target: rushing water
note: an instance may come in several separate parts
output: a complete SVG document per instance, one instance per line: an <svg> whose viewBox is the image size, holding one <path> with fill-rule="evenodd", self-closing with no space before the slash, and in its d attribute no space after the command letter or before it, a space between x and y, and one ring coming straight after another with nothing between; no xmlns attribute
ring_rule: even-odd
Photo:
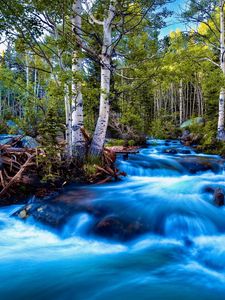
<svg viewBox="0 0 225 300"><path fill-rule="evenodd" d="M218 156L210 156L198 154L176 142L156 141L149 141L149 146L137 155L130 156L128 160L118 159L118 166L129 174L122 182L99 186L79 187L71 187L68 192L71 198L78 190L83 191L84 199L104 208L110 216L128 220L132 224L140 224L146 229L133 238L121 239L116 236L101 238L90 231L96 221L89 213L77 213L66 223L60 232L40 224L30 218L26 222L10 216L19 208L19 206L0 208L0 299L43 300L60 299L109 299L183 299L225 299L225 209L213 205L213 195L208 190L218 187L225 188L224 163ZM172 155L165 149L177 149ZM200 162L202 167L198 169L195 162Z"/></svg>

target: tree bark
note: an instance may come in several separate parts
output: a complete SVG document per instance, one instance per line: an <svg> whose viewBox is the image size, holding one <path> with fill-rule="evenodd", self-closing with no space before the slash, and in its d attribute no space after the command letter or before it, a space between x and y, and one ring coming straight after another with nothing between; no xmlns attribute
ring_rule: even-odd
<svg viewBox="0 0 225 300"><path fill-rule="evenodd" d="M225 63L224 59L225 51L225 29L224 24L225 26L224 7L225 1L223 0L221 0L220 3L220 63L221 69L224 75L225 75ZM220 140L225 140L224 123L224 111L225 95L225 91L224 87L222 87L220 92L219 103L219 110L218 123L217 138Z"/></svg>
<svg viewBox="0 0 225 300"><path fill-rule="evenodd" d="M71 109L70 100L68 92L68 86L66 86L65 89L65 97L64 101L65 105L66 125L66 155L70 158L72 158L73 151L72 146L72 130L71 113Z"/></svg>
<svg viewBox="0 0 225 300"><path fill-rule="evenodd" d="M180 126L183 122L183 83L181 79L179 87L179 104L180 120Z"/></svg>
<svg viewBox="0 0 225 300"><path fill-rule="evenodd" d="M111 72L112 41L112 22L115 16L116 10L115 6L116 4L116 0L111 0L108 12L108 16L104 19L103 26L103 35L104 33L103 41L101 57L101 85L100 104L99 115L89 153L92 156L100 156L102 152L105 140L108 125L110 108L109 99L110 88Z"/></svg>
<svg viewBox="0 0 225 300"><path fill-rule="evenodd" d="M72 65L72 71L73 75L72 84L72 111L71 115L72 121L72 149L73 157L80 161L83 161L85 154L85 139L82 132L82 128L84 127L83 106L83 97L81 89L82 86L80 81L75 79L75 76L81 72L82 63L82 59L79 58L77 49L73 51ZM72 8L73 10L72 29L76 36L77 41L81 39L82 31L82 19L81 17L83 9L82 8L82 0L75 0Z"/></svg>

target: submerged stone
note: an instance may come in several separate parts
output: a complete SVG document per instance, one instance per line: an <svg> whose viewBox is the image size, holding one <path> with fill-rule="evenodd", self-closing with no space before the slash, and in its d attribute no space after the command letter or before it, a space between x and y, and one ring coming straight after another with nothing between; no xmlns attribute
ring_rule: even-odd
<svg viewBox="0 0 225 300"><path fill-rule="evenodd" d="M224 206L225 202L224 192L221 188L217 188L216 190L215 188L213 199L214 204L217 206Z"/></svg>
<svg viewBox="0 0 225 300"><path fill-rule="evenodd" d="M112 238L112 239L124 241L132 239L145 232L146 231L141 223L137 221L129 222L126 220L120 217L116 216L106 216L97 223L93 230L94 234L107 238Z"/></svg>
<svg viewBox="0 0 225 300"><path fill-rule="evenodd" d="M170 149L166 149L165 148L164 153L169 154L176 154L179 152L174 148L168 148Z"/></svg>
<svg viewBox="0 0 225 300"><path fill-rule="evenodd" d="M178 151L180 152L178 153L183 154L191 154L191 151L186 149L182 149Z"/></svg>
<svg viewBox="0 0 225 300"><path fill-rule="evenodd" d="M97 216L101 216L100 210L96 210L84 199L87 197L91 197L91 193L84 190L79 190L75 191L71 191L61 195L50 197L46 197L42 199L33 197L31 201L16 212L12 215L23 219L27 218L31 216L37 221L52 227L58 228L66 224L69 219L73 216L81 212L86 212Z"/></svg>
<svg viewBox="0 0 225 300"><path fill-rule="evenodd" d="M186 157L181 157L177 158L177 160L189 173L194 174L201 172L211 171L215 173L218 173L222 171L223 167L223 160L210 159L206 157L197 157L190 156Z"/></svg>

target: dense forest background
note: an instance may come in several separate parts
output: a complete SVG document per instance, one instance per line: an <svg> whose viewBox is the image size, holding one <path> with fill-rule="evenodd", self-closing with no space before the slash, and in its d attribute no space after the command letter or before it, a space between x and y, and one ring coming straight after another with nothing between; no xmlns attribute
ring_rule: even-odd
<svg viewBox="0 0 225 300"><path fill-rule="evenodd" d="M139 143L145 135L162 138L177 137L180 133L179 127L184 121L198 117L204 118L202 129L191 128L201 135L202 144L209 145L224 138L224 75L225 71L224 58L224 1L215 1L194 0L188 1L185 9L177 16L190 30L183 32L178 30L160 39L160 31L166 24L167 17L172 15L165 6L172 1L167 0L107 1L56 0L52 1L32 0L1 0L0 26L1 40L5 47L1 54L0 69L0 112L1 118L0 133L25 134L34 137L48 149L54 149L66 146L67 156L82 160L85 154L85 135L91 134L92 141L88 151L93 156L99 156L105 142L105 137L121 139L132 145Z"/></svg>

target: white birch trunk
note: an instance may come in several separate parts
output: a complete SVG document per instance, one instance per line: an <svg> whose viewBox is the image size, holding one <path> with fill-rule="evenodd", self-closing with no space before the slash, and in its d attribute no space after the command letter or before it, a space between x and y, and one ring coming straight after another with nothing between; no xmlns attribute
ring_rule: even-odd
<svg viewBox="0 0 225 300"><path fill-rule="evenodd" d="M112 45L112 22L115 16L116 10L115 6L116 4L116 0L111 0L108 12L108 16L104 20L103 25L103 29L104 33L102 50L101 57L101 85L100 104L99 115L90 149L90 156L97 156L101 155L104 145L108 125L110 108L109 99L110 88L111 72L111 67Z"/></svg>
<svg viewBox="0 0 225 300"><path fill-rule="evenodd" d="M2 116L2 90L0 86L0 116Z"/></svg>
<svg viewBox="0 0 225 300"><path fill-rule="evenodd" d="M100 155L103 149L104 144L108 125L109 117L110 106L109 103L110 81L111 74L110 67L110 59L106 58L102 58L102 61L104 61L104 66L101 67L101 85L100 106L99 115L92 142L90 150L90 155L96 156Z"/></svg>
<svg viewBox="0 0 225 300"><path fill-rule="evenodd" d="M65 94L64 98L65 106L66 124L66 153L68 157L72 158L72 154L73 150L72 145L72 130L71 113L71 107L69 95L68 90L68 86L66 86L65 89Z"/></svg>
<svg viewBox="0 0 225 300"><path fill-rule="evenodd" d="M37 94L37 69L34 69L34 95L36 98Z"/></svg>
<svg viewBox="0 0 225 300"><path fill-rule="evenodd" d="M221 69L224 75L225 75L225 60L224 62L225 56L225 29L224 25L225 25L224 11L224 7L225 1L223 0L221 0L220 7L220 63ZM217 137L219 140L223 140L225 139L224 126L224 111L225 95L225 91L224 87L222 87L220 92L219 103L219 109L218 124Z"/></svg>
<svg viewBox="0 0 225 300"><path fill-rule="evenodd" d="M27 52L25 56L26 68L26 87L28 91L29 85L29 55Z"/></svg>
<svg viewBox="0 0 225 300"><path fill-rule="evenodd" d="M71 114L72 120L72 137L73 157L81 161L83 160L85 153L85 139L82 132L82 128L84 127L83 108L83 98L81 88L81 82L76 82L74 77L81 71L81 67L82 61L78 56L77 50L74 50L73 54L72 63L72 71L73 75L72 88L72 116ZM82 32L81 28L82 24L81 14L82 14L82 0L75 0L73 7L73 12L74 16L71 21L72 21L72 29L76 35L76 39L81 39Z"/></svg>
<svg viewBox="0 0 225 300"><path fill-rule="evenodd" d="M180 120L180 126L183 122L183 83L181 79L179 87L179 104Z"/></svg>

